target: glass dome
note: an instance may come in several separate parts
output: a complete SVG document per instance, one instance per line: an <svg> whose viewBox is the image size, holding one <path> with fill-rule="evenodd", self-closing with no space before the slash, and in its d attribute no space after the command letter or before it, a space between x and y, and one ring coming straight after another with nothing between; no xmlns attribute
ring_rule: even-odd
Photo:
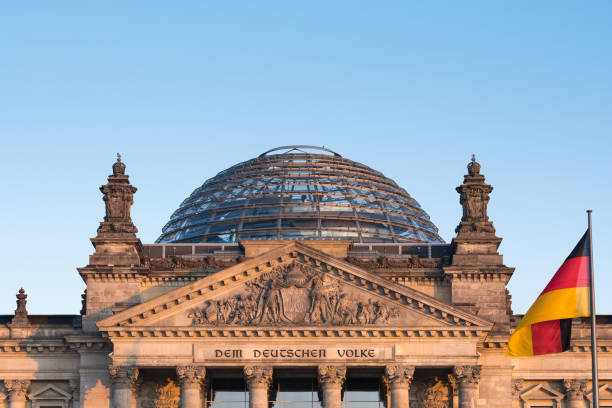
<svg viewBox="0 0 612 408"><path fill-rule="evenodd" d="M381 173L324 148L308 146L285 146L265 152L256 158L238 164L219 173L193 192L172 215L156 243L229 243L250 239L274 240L279 239L348 239L364 243L391 242L443 243L428 215L407 192Z"/></svg>

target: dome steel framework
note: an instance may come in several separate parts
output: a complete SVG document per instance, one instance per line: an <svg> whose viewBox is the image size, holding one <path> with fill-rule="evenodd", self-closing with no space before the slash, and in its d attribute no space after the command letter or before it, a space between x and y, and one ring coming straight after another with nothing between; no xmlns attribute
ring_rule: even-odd
<svg viewBox="0 0 612 408"><path fill-rule="evenodd" d="M171 216L170 220L163 228L157 243L205 242L228 243L249 239L351 239L357 242L410 242L443 243L428 215L412 197L392 180L365 165L347 159L328 149L310 146L285 146L270 150L253 159L238 164L219 173L194 191Z"/></svg>

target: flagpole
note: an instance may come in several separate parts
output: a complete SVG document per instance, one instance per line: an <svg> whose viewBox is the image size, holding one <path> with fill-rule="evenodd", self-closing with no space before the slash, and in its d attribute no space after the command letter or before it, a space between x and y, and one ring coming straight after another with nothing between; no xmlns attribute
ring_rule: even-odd
<svg viewBox="0 0 612 408"><path fill-rule="evenodd" d="M591 330L592 370L593 408L599 408L599 395L597 353L597 336L596 323L595 300L594 270L593 263L592 235L591 220L591 216L592 210L587 210L588 218L589 250L589 266L590 288L590 298L591 320Z"/></svg>

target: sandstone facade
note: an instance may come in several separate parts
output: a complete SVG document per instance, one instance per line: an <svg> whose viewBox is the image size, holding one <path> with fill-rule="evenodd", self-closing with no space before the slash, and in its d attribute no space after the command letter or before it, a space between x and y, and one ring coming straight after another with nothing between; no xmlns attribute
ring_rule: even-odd
<svg viewBox="0 0 612 408"><path fill-rule="evenodd" d="M506 286L515 269L505 266L498 248L501 241L486 213L492 187L486 184L478 163L473 159L459 191L463 214L451 244L359 244L348 241L244 241L237 244L141 244L129 213L136 189L130 183L120 158L102 189L107 211L92 242L95 248L87 266L77 269L87 285L80 316L28 316L25 291L18 293L16 314L0 317L0 408L81 407L91 408L174 407L201 408L215 405L215 382L245 384L249 408L266 408L275 398L275 384L288 379L311 378L324 408L338 408L344 404L349 381L380 384L382 404L390 408L588 407L591 399L589 326L587 320L575 319L571 352L528 358L505 358L504 351L509 335L521 317L513 314ZM612 317L599 315L600 391L602 406L612 406Z"/></svg>

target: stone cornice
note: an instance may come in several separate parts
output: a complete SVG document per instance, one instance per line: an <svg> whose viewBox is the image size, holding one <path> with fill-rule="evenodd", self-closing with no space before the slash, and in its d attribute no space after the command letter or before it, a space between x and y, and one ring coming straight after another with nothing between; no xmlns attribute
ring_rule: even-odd
<svg viewBox="0 0 612 408"><path fill-rule="evenodd" d="M345 284L383 296L396 303L414 310L451 327L472 326L490 327L491 323L474 315L454 307L406 286L401 285L311 248L299 242L293 242L204 278L151 300L109 317L97 323L98 327L103 331L108 331L117 326L144 326L148 320L156 320L161 314L166 315L166 311L176 308L181 304L205 297L209 297L234 288L260 275L274 266L300 258L302 262L320 268Z"/></svg>
<svg viewBox="0 0 612 408"><path fill-rule="evenodd" d="M337 338L409 338L426 341L435 338L437 343L442 338L455 339L467 339L471 341L482 341L486 336L490 327L417 327L406 328L380 327L307 327L299 328L257 327L238 327L216 328L186 326L182 327L170 326L172 327L115 327L107 328L104 334L114 341L118 339L149 338L247 338Z"/></svg>
<svg viewBox="0 0 612 408"><path fill-rule="evenodd" d="M515 268L507 267L503 265L497 266L449 266L443 268L446 277L451 280L464 281L501 281L507 284L514 272Z"/></svg>
<svg viewBox="0 0 612 408"><path fill-rule="evenodd" d="M80 336L65 336L64 338L48 339L0 339L0 353L59 353L81 351L94 351L107 352L111 350L111 343L106 339L100 336Z"/></svg>

